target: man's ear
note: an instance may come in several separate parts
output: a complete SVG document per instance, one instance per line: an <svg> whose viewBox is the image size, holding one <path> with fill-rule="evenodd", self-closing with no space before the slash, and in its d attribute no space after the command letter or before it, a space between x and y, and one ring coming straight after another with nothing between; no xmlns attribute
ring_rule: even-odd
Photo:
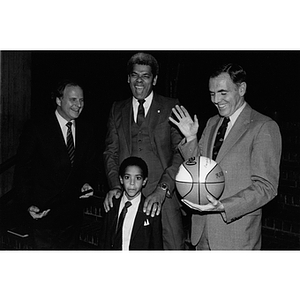
<svg viewBox="0 0 300 300"><path fill-rule="evenodd" d="M57 96L56 99L56 104L59 106L61 106L61 98L60 100Z"/></svg>
<svg viewBox="0 0 300 300"><path fill-rule="evenodd" d="M143 188L145 186L148 180L147 176L143 181Z"/></svg>
<svg viewBox="0 0 300 300"><path fill-rule="evenodd" d="M123 184L123 180L121 176L119 176L120 183Z"/></svg>
<svg viewBox="0 0 300 300"><path fill-rule="evenodd" d="M240 96L244 96L246 92L247 85L246 82L242 82L239 86L239 92Z"/></svg>
<svg viewBox="0 0 300 300"><path fill-rule="evenodd" d="M155 86L157 82L158 76L159 75L156 75L153 80L153 86Z"/></svg>
<svg viewBox="0 0 300 300"><path fill-rule="evenodd" d="M130 83L130 75L128 75L127 82Z"/></svg>

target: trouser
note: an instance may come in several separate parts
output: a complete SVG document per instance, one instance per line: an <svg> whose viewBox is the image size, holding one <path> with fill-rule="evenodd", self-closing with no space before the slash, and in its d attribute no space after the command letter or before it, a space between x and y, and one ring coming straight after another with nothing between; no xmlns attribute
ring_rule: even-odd
<svg viewBox="0 0 300 300"><path fill-rule="evenodd" d="M163 244L164 250L185 250L185 243L186 235L184 230L182 216L182 212L180 206L176 197L171 198L166 198L163 204L161 213L162 215L162 228Z"/></svg>

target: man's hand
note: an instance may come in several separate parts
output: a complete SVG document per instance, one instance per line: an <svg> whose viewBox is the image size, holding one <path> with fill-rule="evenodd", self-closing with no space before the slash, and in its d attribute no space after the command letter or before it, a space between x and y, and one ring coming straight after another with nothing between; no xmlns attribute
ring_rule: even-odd
<svg viewBox="0 0 300 300"><path fill-rule="evenodd" d="M82 186L81 190L81 194L82 193L84 194L79 197L80 198L87 198L93 195L94 192L92 187L87 183L86 183Z"/></svg>
<svg viewBox="0 0 300 300"><path fill-rule="evenodd" d="M151 213L151 217L153 217L156 215L154 214L158 215L160 214L162 205L164 201L166 195L166 191L158 187L154 192L145 199L143 210L146 215L150 215L150 211Z"/></svg>
<svg viewBox="0 0 300 300"><path fill-rule="evenodd" d="M118 188L110 190L108 193L107 192L103 205L106 213L107 212L113 207L113 200L112 202L113 197L117 198L117 199L121 197L122 193L121 189Z"/></svg>
<svg viewBox="0 0 300 300"><path fill-rule="evenodd" d="M174 109L173 107L172 110L178 121L177 121L171 117L169 117L169 120L176 125L185 137L187 141L190 141L196 138L197 138L197 134L199 126L199 123L196 115L194 115L194 120L191 118L187 110L182 106L176 105Z"/></svg>
<svg viewBox="0 0 300 300"><path fill-rule="evenodd" d="M186 205L193 209L197 210L201 212L225 212L223 204L212 196L208 194L207 197L207 201L208 199L209 203L205 205L201 205L195 204L189 201L190 200L182 199L182 200Z"/></svg>
<svg viewBox="0 0 300 300"><path fill-rule="evenodd" d="M28 209L28 211L32 218L36 220L40 219L44 217L49 213L50 209L48 209L42 212L40 212L40 209L38 207L34 206L30 206Z"/></svg>

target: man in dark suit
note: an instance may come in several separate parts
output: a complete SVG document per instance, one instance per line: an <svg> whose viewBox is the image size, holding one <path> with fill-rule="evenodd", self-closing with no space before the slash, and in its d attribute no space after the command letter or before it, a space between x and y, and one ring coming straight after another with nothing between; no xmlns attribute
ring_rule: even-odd
<svg viewBox="0 0 300 300"><path fill-rule="evenodd" d="M191 240L192 244L200 250L252 250L261 248L261 229L262 207L276 196L280 174L279 169L281 153L281 136L279 128L275 121L251 108L244 98L246 91L246 73L241 66L234 64L226 64L213 72L209 80L209 85L211 100L218 110L218 114L209 119L199 142L197 141L198 121L195 115L193 120L185 108L177 106L173 111L177 118L177 121L171 117L170 120L180 128L185 138L179 146L181 152L186 159L201 155L214 159L221 166L225 179L225 189L220 199L216 199L210 195L206 196L210 203L203 205L197 205L185 200L186 204L193 208ZM224 127L224 131L219 129Z"/></svg>
<svg viewBox="0 0 300 300"><path fill-rule="evenodd" d="M161 215L156 215L153 217L147 216L143 210L145 197L142 193L142 189L146 185L148 178L148 168L145 162L140 157L127 157L122 163L120 167L120 181L124 190L121 200L113 198L113 206L104 217L104 224L102 230L103 239L101 244L104 250L163 250L162 234ZM126 205L126 212L122 221L123 210ZM118 235L117 227L121 227L121 231Z"/></svg>
<svg viewBox="0 0 300 300"><path fill-rule="evenodd" d="M128 62L128 80L133 96L126 100L113 103L108 120L108 129L104 154L104 161L110 189L103 204L106 211L113 207L112 197L120 198L122 191L118 175L120 163L129 156L141 157L147 164L149 169L149 179L144 191L146 197L144 209L147 215L153 216L162 212L163 237L164 249L184 249L185 234L183 228L181 206L176 196L174 179L179 166L183 160L176 147L182 138L177 128L170 123L168 119L174 105L179 104L178 100L164 97L153 92L153 88L156 84L158 77L158 64L155 58L151 55L143 53L136 53Z"/></svg>
<svg viewBox="0 0 300 300"><path fill-rule="evenodd" d="M14 179L14 188L17 200L24 211L28 211L29 224L32 229L35 249L74 249L77 245L81 223L83 199L93 194L93 190L90 184L95 178L96 169L94 163L95 154L94 139L91 126L77 119L84 108L83 90L76 82L66 81L59 85L55 99L57 107L55 112L30 121L25 128L21 136L18 151ZM85 196L80 194L89 191Z"/></svg>

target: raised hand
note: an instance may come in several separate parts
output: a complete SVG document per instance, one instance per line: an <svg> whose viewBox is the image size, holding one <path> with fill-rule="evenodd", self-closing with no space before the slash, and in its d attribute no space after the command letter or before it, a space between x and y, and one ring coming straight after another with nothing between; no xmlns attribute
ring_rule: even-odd
<svg viewBox="0 0 300 300"><path fill-rule="evenodd" d="M185 137L186 137L187 141L191 140L197 137L197 134L199 126L198 120L196 115L194 115L194 121L191 117L186 109L182 106L176 105L172 110L178 121L171 117L169 117L169 120L176 125Z"/></svg>

